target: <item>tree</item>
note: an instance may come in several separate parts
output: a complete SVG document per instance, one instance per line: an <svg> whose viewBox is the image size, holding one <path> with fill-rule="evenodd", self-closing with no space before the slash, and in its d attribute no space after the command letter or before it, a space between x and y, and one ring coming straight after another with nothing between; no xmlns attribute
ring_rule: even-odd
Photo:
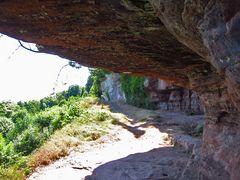
<svg viewBox="0 0 240 180"><path fill-rule="evenodd" d="M87 92L91 95L93 96L100 97L101 97L102 92L101 91L101 81L105 78L106 74L107 74L109 73L105 70L99 69L90 69L90 75L87 82L86 87Z"/></svg>
<svg viewBox="0 0 240 180"><path fill-rule="evenodd" d="M3 136L7 136L5 135L13 128L14 124L9 118L5 117L0 117L0 134L1 132Z"/></svg>
<svg viewBox="0 0 240 180"><path fill-rule="evenodd" d="M13 113L17 108L17 107L18 106L13 103L9 101L3 101L5 102L0 102L0 116L5 116L3 117L11 118L11 117Z"/></svg>
<svg viewBox="0 0 240 180"><path fill-rule="evenodd" d="M67 99L72 96L77 96L81 94L81 90L79 86L77 85L73 85L68 88L68 89L65 93L65 95L64 95L66 99Z"/></svg>
<svg viewBox="0 0 240 180"><path fill-rule="evenodd" d="M32 101L25 102L23 103L23 107L25 107L28 112L34 114L32 113L36 113L40 111L41 110L40 107L40 102L35 100L30 100Z"/></svg>

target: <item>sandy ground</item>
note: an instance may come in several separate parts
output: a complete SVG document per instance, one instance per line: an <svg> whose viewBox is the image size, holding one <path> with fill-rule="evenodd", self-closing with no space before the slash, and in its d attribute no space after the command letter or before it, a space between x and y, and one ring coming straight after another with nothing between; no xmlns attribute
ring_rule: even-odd
<svg viewBox="0 0 240 180"><path fill-rule="evenodd" d="M63 158L48 166L39 168L27 179L32 180L76 180L85 179L85 177L92 174L96 168L117 160L121 159L133 154L141 153L145 153L155 149L170 147L173 147L170 143L168 134L156 125L158 123L163 120L159 117L159 112L140 109L128 105L118 104L112 104L113 111L120 112L127 114L128 119L113 127L108 135L106 135L94 142L86 142L84 147L81 145L72 151L69 156ZM172 115L166 114L164 115L168 118L176 117L176 114ZM174 119L184 119L181 114L177 114L179 118ZM118 179L110 176L110 178L105 179ZM184 163L188 158L187 154ZM168 129L171 129L169 125ZM131 179L130 177L125 179Z"/></svg>

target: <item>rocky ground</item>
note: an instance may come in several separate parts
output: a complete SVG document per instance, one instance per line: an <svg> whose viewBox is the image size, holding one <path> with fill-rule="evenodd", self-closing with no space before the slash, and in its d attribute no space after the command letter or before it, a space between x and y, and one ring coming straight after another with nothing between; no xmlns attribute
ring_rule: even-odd
<svg viewBox="0 0 240 180"><path fill-rule="evenodd" d="M110 106L117 116L121 118L117 125L113 127L110 133L94 142L86 142L84 146L81 145L72 151L69 156L63 158L48 166L39 168L27 179L32 180L77 180L81 179L94 180L141 180L148 179L150 180L165 179L171 180L176 179L197 179L197 174L195 171L197 167L198 153L201 141L199 137L192 137L187 134L188 128L203 121L203 116L187 116L182 113L177 113L163 112L141 109L129 105L117 103L114 103ZM126 115L124 116L119 116L118 112Z"/></svg>

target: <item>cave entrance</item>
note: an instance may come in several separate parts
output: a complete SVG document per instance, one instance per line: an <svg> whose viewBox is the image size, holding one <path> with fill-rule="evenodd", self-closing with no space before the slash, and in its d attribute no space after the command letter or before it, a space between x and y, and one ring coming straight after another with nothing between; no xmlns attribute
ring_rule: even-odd
<svg viewBox="0 0 240 180"><path fill-rule="evenodd" d="M44 55L37 53L37 49L33 49L34 44L29 44L9 38L1 35L0 41L6 49L2 48L1 74L2 90L0 108L0 140L2 156L0 160L4 166L0 166L0 178L16 178L21 179L29 173L33 173L30 179L40 175L31 172L41 165L46 165L68 154L68 150L86 141L96 141L107 132L106 127L111 125L112 131L108 129L111 139L117 129L121 136L125 134L122 142L114 141L113 148L106 149L112 153L117 152L110 161L117 157L120 164L125 162L124 156L133 154L130 166L135 166L146 157L150 158L142 167L152 166L154 174L143 174L149 177L162 177L179 178L185 175L185 171L189 156L185 151L190 153L197 148L199 148L200 138L202 134L202 122L201 107L198 96L193 92L162 80L146 77L122 75L99 69L90 69L90 74L86 87L71 86L73 82L66 83L66 79L61 79L62 74L67 66L74 67L78 74L78 80L81 80L83 71L76 62L63 60L51 55ZM120 167L112 162L114 169L109 168L107 163L97 162L98 166L91 164L91 169L84 167L90 175L85 178L99 177L106 167L108 171L114 171ZM170 164L167 169L160 164L165 160L152 158L157 153L163 154ZM38 94L46 88L50 88L46 97ZM108 104L100 104L93 96L96 96ZM58 82L63 86L70 85L69 89L60 89ZM141 168L131 172L133 176L141 172ZM99 152L103 158L107 156L102 148ZM53 74L53 79L50 84L45 85L40 83L51 80ZM69 80L76 78L75 74L67 76ZM83 156L90 159L95 157L90 156L86 152ZM15 174L11 173L13 166L17 168ZM173 173L172 169L178 169L178 173ZM125 171L118 171L122 176ZM182 135L189 138L181 139ZM25 166L18 165L21 161ZM72 169L82 168L73 166ZM113 112L109 112L110 105ZM33 91L38 97L31 94ZM54 145L57 149L51 150ZM31 160L25 159L27 155ZM151 166L156 163L161 165ZM24 96L18 93L26 93ZM138 156L139 151L143 154ZM62 141L67 143L61 145ZM174 147L179 145L180 149ZM53 176L59 173L48 175ZM116 139L121 138L116 135ZM4 90L5 86L9 89ZM89 125L87 129L85 124ZM100 127L95 129L96 125ZM130 147L124 150L126 146ZM38 76L34 75L38 72ZM24 80L28 80L25 84ZM12 47L10 51L7 50Z"/></svg>

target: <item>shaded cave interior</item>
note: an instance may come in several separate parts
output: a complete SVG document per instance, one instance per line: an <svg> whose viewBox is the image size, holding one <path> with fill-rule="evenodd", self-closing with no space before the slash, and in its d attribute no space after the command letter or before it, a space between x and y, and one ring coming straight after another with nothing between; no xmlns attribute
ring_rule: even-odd
<svg viewBox="0 0 240 180"><path fill-rule="evenodd" d="M120 1L115 0L93 1L44 1L15 3L11 1L0 1L0 32L15 38L39 44L39 51L55 54L73 60L90 67L99 67L117 72L129 72L134 75L144 75L167 80L179 86L188 88L197 92L203 104L205 115L205 125L203 137L202 156L199 177L203 179L212 179L216 178L236 180L240 178L240 133L239 129L240 105L240 80L239 76L240 68L239 64L240 56L240 24L240 2L236 0L230 2L227 0L210 2L202 0L197 3L180 1L166 1L162 0Z"/></svg>

